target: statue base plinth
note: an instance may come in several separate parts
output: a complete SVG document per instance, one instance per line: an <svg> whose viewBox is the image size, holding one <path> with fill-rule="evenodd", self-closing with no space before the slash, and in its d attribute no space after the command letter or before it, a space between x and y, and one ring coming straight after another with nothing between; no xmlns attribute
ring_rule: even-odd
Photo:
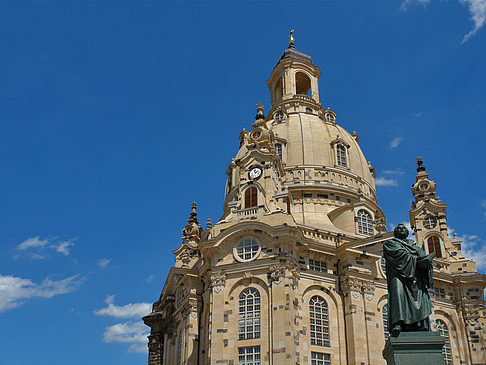
<svg viewBox="0 0 486 365"><path fill-rule="evenodd" d="M385 345L383 352L383 358L387 361L387 365L416 365L420 364L435 365L444 365L445 363L442 350L446 340L437 332L423 331L416 332L400 332L397 337L390 336Z"/></svg>

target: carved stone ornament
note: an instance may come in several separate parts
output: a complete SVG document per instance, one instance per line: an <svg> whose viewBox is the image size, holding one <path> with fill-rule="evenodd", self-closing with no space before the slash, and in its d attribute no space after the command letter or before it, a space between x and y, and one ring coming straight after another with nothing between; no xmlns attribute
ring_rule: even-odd
<svg viewBox="0 0 486 365"><path fill-rule="evenodd" d="M383 217L379 217L375 219L373 223L374 223L375 228L380 234L386 231L387 227L386 228L385 218Z"/></svg>
<svg viewBox="0 0 486 365"><path fill-rule="evenodd" d="M210 285L213 290L214 293L217 294L221 293L224 289L226 280L226 275L224 272L220 271L215 271L211 273L210 278Z"/></svg>
<svg viewBox="0 0 486 365"><path fill-rule="evenodd" d="M190 315L190 318L195 319L197 318L198 310L198 306L197 299L195 298L189 298L187 302L186 301L182 310L182 316L187 319Z"/></svg>
<svg viewBox="0 0 486 365"><path fill-rule="evenodd" d="M149 335L148 338L148 344L149 352L151 353L155 353L160 352L160 348L162 344L162 335L160 334L156 334L152 335Z"/></svg>
<svg viewBox="0 0 486 365"><path fill-rule="evenodd" d="M185 268L189 267L189 264L191 260L189 252L189 249L186 248L180 255L180 259L182 262L182 267Z"/></svg>
<svg viewBox="0 0 486 365"><path fill-rule="evenodd" d="M342 289L345 295L349 293L353 299L358 300L360 299L361 290L361 286L362 284L360 280L355 278L344 278L341 282Z"/></svg>
<svg viewBox="0 0 486 365"><path fill-rule="evenodd" d="M269 280L277 285L282 284L285 277L285 273L286 267L285 269L285 264L279 263L281 264L274 264L270 265L269 272Z"/></svg>
<svg viewBox="0 0 486 365"><path fill-rule="evenodd" d="M195 319L197 318L198 310L198 304L197 299L194 298L190 298L188 302L189 309L191 317L191 318Z"/></svg>
<svg viewBox="0 0 486 365"><path fill-rule="evenodd" d="M466 322L470 325L473 326L477 324L481 316L484 309L479 306L475 306L473 307L465 307L464 310L464 314Z"/></svg>
<svg viewBox="0 0 486 365"><path fill-rule="evenodd" d="M373 282L369 281L363 281L362 284L362 291L364 295L365 300L369 302L373 300L375 288L375 284Z"/></svg>
<svg viewBox="0 0 486 365"><path fill-rule="evenodd" d="M274 264L270 265L269 272L268 277L269 275L269 280L277 285L283 284L286 273L288 271L290 275L286 276L289 278L292 280L292 286L294 290L297 286L300 278L299 267L295 263L289 262L280 262L282 263Z"/></svg>

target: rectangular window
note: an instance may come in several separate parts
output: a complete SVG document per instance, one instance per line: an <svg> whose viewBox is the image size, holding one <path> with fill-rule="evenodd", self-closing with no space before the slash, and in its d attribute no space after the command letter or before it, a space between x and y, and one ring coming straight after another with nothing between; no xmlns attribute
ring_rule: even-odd
<svg viewBox="0 0 486 365"><path fill-rule="evenodd" d="M278 156L282 159L282 144L278 143L277 145L276 143L276 152Z"/></svg>
<svg viewBox="0 0 486 365"><path fill-rule="evenodd" d="M317 197L322 198L328 199L326 198L328 198L328 194L319 194L318 192Z"/></svg>
<svg viewBox="0 0 486 365"><path fill-rule="evenodd" d="M323 353L315 352L311 352L311 365L330 365L331 363L331 356L332 355Z"/></svg>
<svg viewBox="0 0 486 365"><path fill-rule="evenodd" d="M346 149L343 145L339 144L337 144L336 147L336 154L337 160L336 158L337 164L338 166L342 166L346 167L347 166L346 155Z"/></svg>
<svg viewBox="0 0 486 365"><path fill-rule="evenodd" d="M313 197L312 193L304 193L303 196L305 198L312 198Z"/></svg>
<svg viewBox="0 0 486 365"><path fill-rule="evenodd" d="M259 365L261 364L260 355L260 346L251 346L249 347L242 347L238 348L238 364L241 365Z"/></svg>
<svg viewBox="0 0 486 365"><path fill-rule="evenodd" d="M319 272L327 272L327 266L325 262L309 259L309 270L311 270Z"/></svg>

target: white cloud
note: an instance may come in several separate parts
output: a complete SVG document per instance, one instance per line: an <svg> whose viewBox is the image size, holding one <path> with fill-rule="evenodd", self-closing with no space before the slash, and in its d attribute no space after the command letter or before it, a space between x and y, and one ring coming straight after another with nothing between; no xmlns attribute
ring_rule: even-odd
<svg viewBox="0 0 486 365"><path fill-rule="evenodd" d="M0 275L0 312L15 308L24 303L25 300L35 297L51 298L56 295L69 293L74 291L86 280L76 275L57 281L47 278L39 284L34 283L29 279L25 279L12 276L8 276Z"/></svg>
<svg viewBox="0 0 486 365"><path fill-rule="evenodd" d="M147 346L149 330L141 321L136 322L132 321L128 322L120 323L106 327L103 336L103 341L107 343L126 343L130 344L128 351L131 352L147 352Z"/></svg>
<svg viewBox="0 0 486 365"><path fill-rule="evenodd" d="M150 283L154 278L154 274L152 274L148 276L146 280L147 283Z"/></svg>
<svg viewBox="0 0 486 365"><path fill-rule="evenodd" d="M69 247L73 246L76 239L72 239L61 241L55 242L51 241L47 238L42 240L37 235L36 237L30 238L19 244L16 248L20 251L25 251L27 250L31 252L34 251L34 252L27 255L29 257L33 259L41 259L50 258L50 255L41 254L42 250L51 249L63 254L66 256L70 254Z"/></svg>
<svg viewBox="0 0 486 365"><path fill-rule="evenodd" d="M37 237L30 238L24 241L18 245L17 249L23 251L29 248L36 247L43 247L48 244L48 240L47 239L43 240L40 240L39 236L35 236Z"/></svg>
<svg viewBox="0 0 486 365"><path fill-rule="evenodd" d="M463 37L462 43L467 41L485 24L486 20L486 0L459 0L461 4L468 7L468 9L471 15L471 19L473 20L474 24L474 28L468 33Z"/></svg>
<svg viewBox="0 0 486 365"><path fill-rule="evenodd" d="M109 343L115 342L122 343L129 343L131 344L128 349L129 352L147 352L147 338L149 331L148 327L143 324L141 317L150 313L152 307L150 303L132 303L121 306L115 305L114 302L115 295L108 295L105 300L107 306L94 312L97 315L104 316L108 316L116 318L133 318L133 320L121 323L117 323L111 326L106 327L103 337L104 342Z"/></svg>
<svg viewBox="0 0 486 365"><path fill-rule="evenodd" d="M105 300L107 306L93 312L97 315L104 315L113 317L118 318L130 318L135 317L140 318L150 313L152 307L150 303L133 303L127 304L123 306L119 306L114 304L114 299L116 295L108 295Z"/></svg>
<svg viewBox="0 0 486 365"><path fill-rule="evenodd" d="M98 261L98 266L99 268L104 269L109 265L112 260L108 258L103 258Z"/></svg>
<svg viewBox="0 0 486 365"><path fill-rule="evenodd" d="M400 176L406 173L402 170L398 168L397 169L391 170L383 170L382 173L388 175L398 175Z"/></svg>
<svg viewBox="0 0 486 365"><path fill-rule="evenodd" d="M395 148L400 144L403 139L402 137L397 137L393 139L390 143L390 148Z"/></svg>
<svg viewBox="0 0 486 365"><path fill-rule="evenodd" d="M70 253L68 248L71 246L74 246L74 241L72 238L71 240L63 241L53 245L52 246L56 251L62 253L67 256Z"/></svg>
<svg viewBox="0 0 486 365"><path fill-rule="evenodd" d="M431 0L404 0L401 5L400 9L403 11L409 10L408 9L408 5L413 2L416 2L421 4L425 6Z"/></svg>
<svg viewBox="0 0 486 365"><path fill-rule="evenodd" d="M415 113L412 115L416 118L419 118L424 114L421 112L417 113Z"/></svg>
<svg viewBox="0 0 486 365"><path fill-rule="evenodd" d="M469 235L465 234L465 235L459 237L462 241L462 253L466 258L470 258L476 263L478 270L486 270L486 242L482 240L479 236L475 235Z"/></svg>
<svg viewBox="0 0 486 365"><path fill-rule="evenodd" d="M481 29L486 22L486 0L458 0L459 3L468 8L471 18L474 23L473 29L463 37L462 43L466 42ZM414 2L419 3L425 6L431 0L403 0L400 10L405 11L408 9L408 5Z"/></svg>
<svg viewBox="0 0 486 365"><path fill-rule="evenodd" d="M380 177L375 179L375 184L378 186L398 186L398 185L397 181L393 179L389 179L385 177Z"/></svg>

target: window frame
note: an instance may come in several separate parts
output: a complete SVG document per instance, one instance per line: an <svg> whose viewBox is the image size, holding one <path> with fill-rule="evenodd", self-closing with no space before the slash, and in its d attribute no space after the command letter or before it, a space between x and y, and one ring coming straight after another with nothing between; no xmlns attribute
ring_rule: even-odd
<svg viewBox="0 0 486 365"><path fill-rule="evenodd" d="M436 254L435 258L441 258L443 257L442 252L441 238L437 235L433 234L426 237L427 249L429 253L429 254L434 252ZM432 251L430 250L432 245Z"/></svg>
<svg viewBox="0 0 486 365"><path fill-rule="evenodd" d="M331 365L331 354L327 353L318 352L314 351L311 351L311 365ZM320 359L319 356L319 355L322 355Z"/></svg>
<svg viewBox="0 0 486 365"><path fill-rule="evenodd" d="M357 210L355 218L356 222L356 232L359 234L363 234L368 236L372 236L375 234L375 230L373 224L373 216L370 212L365 209L360 209L358 210ZM363 217L365 216L369 217L369 221L363 221ZM362 211L364 214L359 215Z"/></svg>
<svg viewBox="0 0 486 365"><path fill-rule="evenodd" d="M388 312L389 314L388 307L388 303L387 303L383 305L382 310L382 320L384 332L385 342L388 340L390 334L389 333L389 319Z"/></svg>
<svg viewBox="0 0 486 365"><path fill-rule="evenodd" d="M261 365L261 349L260 345L254 345L256 346L252 346L238 347L238 365ZM253 358L249 359L248 359L249 354ZM248 350L252 350L252 352L250 353L246 351ZM243 357L243 363L241 360L242 355ZM254 356L258 356L257 360Z"/></svg>
<svg viewBox="0 0 486 365"><path fill-rule="evenodd" d="M255 186L250 186L245 189L244 196L244 209L257 208L258 206L258 188Z"/></svg>
<svg viewBox="0 0 486 365"><path fill-rule="evenodd" d="M322 297L318 295L314 295L310 298L308 307L309 313L309 336L311 345L315 346L326 347L330 347L329 315L329 307L326 300Z"/></svg>
<svg viewBox="0 0 486 365"><path fill-rule="evenodd" d="M451 346L449 329L446 323L446 322L441 319L436 319L435 322L436 328L440 335L445 338L445 343L442 352L444 356L444 359L445 365L453 365L452 347Z"/></svg>
<svg viewBox="0 0 486 365"><path fill-rule="evenodd" d="M346 141L339 137L338 137L332 141L331 144L333 155L334 163L334 167L344 169L350 170L349 161L349 148L351 147ZM341 162L344 157L344 164ZM342 153L340 153L340 149L342 149Z"/></svg>
<svg viewBox="0 0 486 365"><path fill-rule="evenodd" d="M238 340L246 340L259 339L261 336L262 323L261 325L261 296L259 290L253 287L251 287L243 290L238 297ZM255 328L258 327L258 330Z"/></svg>
<svg viewBox="0 0 486 365"><path fill-rule="evenodd" d="M262 243L255 237L247 236L240 239L233 249L233 255L236 260L240 262L249 262L254 260L258 258L261 252ZM240 253L244 255L248 253L252 254L250 258L246 258L245 256L240 256ZM241 252L240 248L244 248L248 247L249 246L252 248L249 251L245 249ZM245 244L251 241L251 244Z"/></svg>

